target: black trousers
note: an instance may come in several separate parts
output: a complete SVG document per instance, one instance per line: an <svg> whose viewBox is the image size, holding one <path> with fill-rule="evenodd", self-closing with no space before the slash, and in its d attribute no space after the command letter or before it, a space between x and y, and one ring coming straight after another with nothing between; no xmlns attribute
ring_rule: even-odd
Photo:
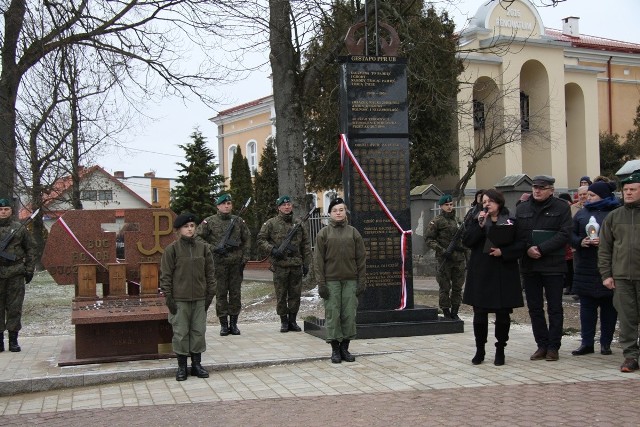
<svg viewBox="0 0 640 427"><path fill-rule="evenodd" d="M528 273L523 275L523 279L528 310L530 316L534 338L539 348L559 350L561 344L561 340L563 332L563 311L562 302L564 279L564 274L555 274L549 275L537 273ZM548 324L545 316L544 307L545 298L547 305Z"/></svg>

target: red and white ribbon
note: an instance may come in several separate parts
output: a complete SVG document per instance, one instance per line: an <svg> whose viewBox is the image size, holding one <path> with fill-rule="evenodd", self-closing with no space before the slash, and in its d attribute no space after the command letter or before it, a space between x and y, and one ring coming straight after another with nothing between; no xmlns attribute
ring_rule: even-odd
<svg viewBox="0 0 640 427"><path fill-rule="evenodd" d="M89 252L82 244L61 216L58 220L58 221L62 227L73 240L79 245L83 252L84 252L93 260L98 264L105 269L108 269L103 264L94 257L94 255Z"/></svg>
<svg viewBox="0 0 640 427"><path fill-rule="evenodd" d="M402 262L401 279L401 300L398 310L402 310L406 308L407 299L405 270L407 246L407 237L412 234L412 230L404 230L388 208L380 196L355 157L348 145L348 139L346 134L340 134L340 161L341 169L344 169L345 155L346 153L362 179L390 221L391 221L401 234L401 258Z"/></svg>

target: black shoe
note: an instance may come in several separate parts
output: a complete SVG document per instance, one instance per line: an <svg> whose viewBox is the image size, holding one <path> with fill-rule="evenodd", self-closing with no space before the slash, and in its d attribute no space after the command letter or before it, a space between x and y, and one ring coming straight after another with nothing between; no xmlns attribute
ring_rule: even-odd
<svg viewBox="0 0 640 427"><path fill-rule="evenodd" d="M611 351L610 345L601 345L601 352L600 350L601 355L611 355L612 353L612 349Z"/></svg>
<svg viewBox="0 0 640 427"><path fill-rule="evenodd" d="M477 348L476 353L472 359L472 363L473 365L477 365L481 364L484 360L485 356L485 351L484 347L482 348Z"/></svg>
<svg viewBox="0 0 640 427"><path fill-rule="evenodd" d="M289 326L288 315L282 315L280 316L281 320L281 326L280 331L281 333L285 333L289 331Z"/></svg>
<svg viewBox="0 0 640 427"><path fill-rule="evenodd" d="M594 347L593 345L589 346L585 345L581 345L577 350L572 351L572 355L576 356L590 354L594 353Z"/></svg>
<svg viewBox="0 0 640 427"><path fill-rule="evenodd" d="M288 317L288 330L291 331L295 332L299 332L302 330L298 324L296 323L296 319L297 313L290 313Z"/></svg>
<svg viewBox="0 0 640 427"><path fill-rule="evenodd" d="M178 381L182 381L187 380L188 377L187 372L187 356L185 355L177 355L178 365L178 369L176 373L176 380Z"/></svg>
<svg viewBox="0 0 640 427"><path fill-rule="evenodd" d="M190 372L192 376L196 376L199 378L208 378L209 374L207 370L202 367L201 362L201 353L192 353L191 356L192 363L191 368L191 372Z"/></svg>
<svg viewBox="0 0 640 427"><path fill-rule="evenodd" d="M232 335L240 335L241 333L238 327L237 328L238 315L231 315L230 317L230 321L229 330Z"/></svg>
<svg viewBox="0 0 640 427"><path fill-rule="evenodd" d="M18 343L17 338L18 340L18 332L11 332L10 330L9 335L9 351L12 352L20 352L21 348Z"/></svg>
<svg viewBox="0 0 640 427"><path fill-rule="evenodd" d="M459 316L458 317L459 306L452 306L451 310L451 314L450 316L452 320L461 320Z"/></svg>
<svg viewBox="0 0 640 427"><path fill-rule="evenodd" d="M5 351L4 340L4 333L3 333L1 334L0 335L0 352L4 352Z"/></svg>
<svg viewBox="0 0 640 427"><path fill-rule="evenodd" d="M340 344L340 353L341 359L345 361L346 362L353 362L355 361L355 357L348 351L349 347L350 341L345 339Z"/></svg>
<svg viewBox="0 0 640 427"><path fill-rule="evenodd" d="M336 340L332 340L331 343L332 349L331 362L336 364L341 363L342 360L341 356L340 347L340 343Z"/></svg>
<svg viewBox="0 0 640 427"><path fill-rule="evenodd" d="M451 312L449 308L442 308L444 319L446 320L451 318Z"/></svg>
<svg viewBox="0 0 640 427"><path fill-rule="evenodd" d="M220 335L223 336L228 336L230 332L228 323L228 319L227 316L221 316L223 317L219 317L221 329L220 327Z"/></svg>

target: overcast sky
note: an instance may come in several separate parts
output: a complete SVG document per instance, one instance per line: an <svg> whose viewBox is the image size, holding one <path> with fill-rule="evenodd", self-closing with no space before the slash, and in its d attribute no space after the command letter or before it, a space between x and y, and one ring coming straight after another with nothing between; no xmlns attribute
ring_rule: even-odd
<svg viewBox="0 0 640 427"><path fill-rule="evenodd" d="M139 128L137 135L130 135L130 151L111 154L100 158L100 164L110 173L122 169L126 176L142 175L151 170L156 171L156 176L176 178L178 174L176 162L184 161L183 152L177 145L190 143L189 136L197 127L208 140L211 148L217 151L217 127L208 120L222 110L271 94L270 68L266 66L259 72L255 72L246 80L230 86L216 88L220 98L226 101L211 109L196 100L185 104L170 98L161 104L148 106L147 114L158 119L149 123L146 129ZM580 33L619 40L640 43L640 26L636 23L640 15L640 0L567 0L556 7L537 7L546 28L562 29L561 19L568 16L576 16L580 18L579 25ZM460 0L456 8L448 9L458 28L464 28L467 19L472 17L484 0ZM539 5L550 0L533 0L534 4ZM266 62L266 52L262 60Z"/></svg>

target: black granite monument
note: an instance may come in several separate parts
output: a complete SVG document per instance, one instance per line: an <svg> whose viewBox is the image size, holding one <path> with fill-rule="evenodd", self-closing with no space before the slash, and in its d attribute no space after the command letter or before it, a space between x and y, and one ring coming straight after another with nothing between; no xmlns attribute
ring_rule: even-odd
<svg viewBox="0 0 640 427"><path fill-rule="evenodd" d="M406 59L395 56L369 56L365 54L356 54L350 49L351 56L344 58L340 66L340 118L344 141L349 143L343 162L343 176L344 198L350 209L350 223L361 232L367 251L367 291L360 297L357 319L357 338L427 335L445 333L463 332L463 322L439 318L437 308L414 307L410 235L405 232L411 231L407 84ZM320 320L315 322L305 322L305 332L324 338L324 321ZM391 32L392 28L382 25Z"/></svg>

